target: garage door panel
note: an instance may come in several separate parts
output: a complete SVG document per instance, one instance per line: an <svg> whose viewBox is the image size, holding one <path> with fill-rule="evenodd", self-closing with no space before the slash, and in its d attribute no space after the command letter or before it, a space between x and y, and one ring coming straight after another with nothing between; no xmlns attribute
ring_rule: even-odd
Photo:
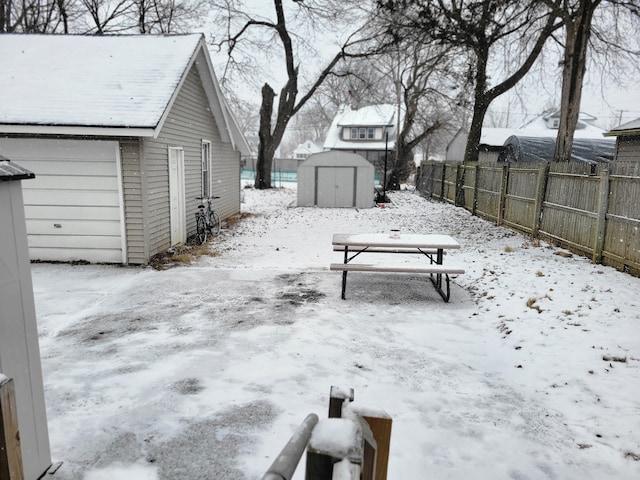
<svg viewBox="0 0 640 480"><path fill-rule="evenodd" d="M122 263L125 245L122 235L123 214L118 163L119 142L113 141L0 138L0 153L35 173L36 178L22 183L30 254L32 259L62 261L81 260Z"/></svg>
<svg viewBox="0 0 640 480"><path fill-rule="evenodd" d="M79 159L81 161L88 161L109 160L113 159L114 153L114 146L118 143L111 141L102 141L39 139L26 139L14 138L12 139L4 139L0 147L0 151L4 150L10 152L16 162L18 158L27 159L40 158L54 160L63 160L69 158Z"/></svg>
<svg viewBox="0 0 640 480"><path fill-rule="evenodd" d="M45 205L40 206L36 205L25 205L25 214L28 219L43 220L89 220L98 218L109 222L120 221L120 212L119 207L94 207L89 209L85 207L73 206L67 206L61 209L59 206Z"/></svg>
<svg viewBox="0 0 640 480"><path fill-rule="evenodd" d="M39 175L73 176L80 175L90 175L114 177L117 172L116 165L112 162L102 162L80 161L77 162L45 160L33 161L10 158L15 162Z"/></svg>
<svg viewBox="0 0 640 480"><path fill-rule="evenodd" d="M120 238L112 236L105 236L89 235L85 236L79 235L28 235L28 242L29 248L33 247L73 249L120 249Z"/></svg>
<svg viewBox="0 0 640 480"><path fill-rule="evenodd" d="M52 222L50 219L38 220L31 219L26 222L28 231L34 235L71 235L88 236L95 235L104 236L102 235L120 237L120 225L119 221L106 222L93 220L81 221L73 220Z"/></svg>
<svg viewBox="0 0 640 480"><path fill-rule="evenodd" d="M109 177L91 176L87 175L83 176L56 176L40 175L30 181L28 190L39 190L43 189L62 190L68 191L71 190L92 190L94 191L105 190L118 191L114 187L113 177Z"/></svg>
<svg viewBox="0 0 640 480"><path fill-rule="evenodd" d="M117 206L119 203L119 196L118 192L103 192L81 191L47 190L28 190L24 192L24 201L25 205L36 205L70 206L90 207Z"/></svg>
<svg viewBox="0 0 640 480"><path fill-rule="evenodd" d="M73 249L53 248L48 248L30 247L30 253L31 259L36 260L56 261L65 262L77 260L84 260L91 259L90 261L97 263L122 263L122 254L120 248L111 250L105 249L87 249L77 248Z"/></svg>

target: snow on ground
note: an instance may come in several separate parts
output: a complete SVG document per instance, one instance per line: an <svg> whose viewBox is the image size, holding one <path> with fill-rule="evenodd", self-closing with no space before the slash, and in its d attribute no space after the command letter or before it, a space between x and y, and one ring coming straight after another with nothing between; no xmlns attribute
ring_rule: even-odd
<svg viewBox="0 0 640 480"><path fill-rule="evenodd" d="M581 258L557 255L561 250L474 217L462 209L427 200L410 191L392 192L387 208L357 209L296 208L293 187L265 191L243 190L245 219L211 242L215 255L188 265L161 271L146 268L34 264L33 274L53 460L64 462L55 479L259 479L307 413L326 417L331 385L355 389L355 403L385 411L394 419L388 479L631 479L640 476L640 280ZM387 232L394 227L405 233L447 233L459 240L463 248L448 254L445 261L466 266L467 272L455 279L450 303L444 303L424 276L350 273L346 301L340 299L340 273L328 271L328 264L342 259L331 247L332 233ZM294 478L303 478L303 462Z"/></svg>

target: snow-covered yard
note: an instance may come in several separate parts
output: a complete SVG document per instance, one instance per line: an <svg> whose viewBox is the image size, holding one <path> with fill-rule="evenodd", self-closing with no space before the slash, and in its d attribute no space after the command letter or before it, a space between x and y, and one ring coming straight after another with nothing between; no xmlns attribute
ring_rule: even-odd
<svg viewBox="0 0 640 480"><path fill-rule="evenodd" d="M245 219L211 242L215 255L168 270L85 265L33 264L33 276L53 459L64 464L52 478L63 480L259 479L308 412L326 418L330 386L354 387L356 403L384 410L394 419L388 480L437 479L640 479L640 280L565 252L477 218L459 208L426 200L410 191L393 192L388 207L362 210L294 208L295 189L283 188L269 191L243 190ZM350 273L346 301L340 300L340 274L327 269L342 256L331 248L332 233L385 232L392 228L415 233L448 233L460 241L462 249L448 254L447 261L466 265L467 272L455 279L450 303L444 303L424 276ZM295 478L302 478L302 463Z"/></svg>

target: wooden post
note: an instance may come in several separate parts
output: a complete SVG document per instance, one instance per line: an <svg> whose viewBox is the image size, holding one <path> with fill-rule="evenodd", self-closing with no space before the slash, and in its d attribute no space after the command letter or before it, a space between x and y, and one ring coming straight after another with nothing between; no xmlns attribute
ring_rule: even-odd
<svg viewBox="0 0 640 480"><path fill-rule="evenodd" d="M532 224L532 237L537 237L542 224L543 205L545 197L547 182L549 171L549 163L546 162L540 165L537 182L536 194L534 210L534 218Z"/></svg>
<svg viewBox="0 0 640 480"><path fill-rule="evenodd" d="M508 164L504 164L502 168L502 173L500 190L497 221L498 226L502 224L504 219L504 215L505 203L507 191L508 178L509 168Z"/></svg>
<svg viewBox="0 0 640 480"><path fill-rule="evenodd" d="M441 168L442 172L441 177L441 183L440 200L444 202L445 196L445 192L446 172L447 165L446 163L442 163Z"/></svg>
<svg viewBox="0 0 640 480"><path fill-rule="evenodd" d="M20 438L15 400L15 392L14 385L12 380L0 374L0 480L24 480L22 457L20 442Z"/></svg>
<svg viewBox="0 0 640 480"><path fill-rule="evenodd" d="M376 457L375 480L387 480L388 460L389 456L392 422L391 418L365 416L362 417L368 424L370 428L377 446Z"/></svg>
<svg viewBox="0 0 640 480"><path fill-rule="evenodd" d="M333 385L330 390L330 396L328 416L330 418L342 418L342 406L345 400L354 401L354 391L351 387L348 392Z"/></svg>
<svg viewBox="0 0 640 480"><path fill-rule="evenodd" d="M595 263L601 263L604 246L606 226L606 215L608 210L609 192L609 169L603 169L600 174L601 181L599 187L598 212L596 233L594 241L593 256L592 261Z"/></svg>

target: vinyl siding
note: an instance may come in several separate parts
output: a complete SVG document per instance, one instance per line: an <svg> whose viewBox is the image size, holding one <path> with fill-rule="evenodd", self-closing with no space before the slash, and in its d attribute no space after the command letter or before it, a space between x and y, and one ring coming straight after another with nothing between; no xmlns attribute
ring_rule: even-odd
<svg viewBox="0 0 640 480"><path fill-rule="evenodd" d="M144 139L144 166L148 208L147 216L148 236L148 255L152 256L171 247L170 232L168 154L168 146L181 147L184 151L186 220L188 237L195 233L195 218L193 214L199 201L195 198L201 195L201 141L206 140L211 141L212 159L212 194L223 197L213 203L223 219L238 213L240 208L240 180L239 153L234 151L231 144L221 142L219 131L209 110L205 92L195 64L191 69L169 113L157 139Z"/></svg>
<svg viewBox="0 0 640 480"><path fill-rule="evenodd" d="M617 140L617 151L616 160L625 160L623 161L631 160L640 161L640 136L619 136Z"/></svg>
<svg viewBox="0 0 640 480"><path fill-rule="evenodd" d="M142 154L140 150L141 144L138 139L122 139L120 143L124 200L125 206L125 218L127 249L127 262L131 264L145 264L148 258L148 251L145 233L144 215L146 199L143 189L141 162Z"/></svg>

